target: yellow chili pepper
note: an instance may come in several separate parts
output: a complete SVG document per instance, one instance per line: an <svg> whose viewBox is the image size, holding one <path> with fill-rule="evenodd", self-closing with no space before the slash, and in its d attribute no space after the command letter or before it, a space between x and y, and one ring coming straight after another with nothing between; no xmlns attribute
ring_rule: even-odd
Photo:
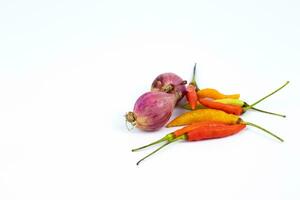
<svg viewBox="0 0 300 200"><path fill-rule="evenodd" d="M240 98L240 94L236 94L226 95L219 92L218 90L210 88L205 88L207 89L202 89L197 91L198 98L206 98L219 99L230 98L234 99L238 99Z"/></svg>
<svg viewBox="0 0 300 200"><path fill-rule="evenodd" d="M181 115L177 117L169 123L168 122L167 127L173 127L177 126L188 125L196 122L207 121L211 121L220 122L228 124L235 124L240 120L239 116L228 114L222 111L213 109L199 109L201 110L197 110L189 112L184 113Z"/></svg>
<svg viewBox="0 0 300 200"><path fill-rule="evenodd" d="M245 105L245 102L239 99L227 98L223 98L225 99L217 99L213 101L225 104L234 105L242 107Z"/></svg>

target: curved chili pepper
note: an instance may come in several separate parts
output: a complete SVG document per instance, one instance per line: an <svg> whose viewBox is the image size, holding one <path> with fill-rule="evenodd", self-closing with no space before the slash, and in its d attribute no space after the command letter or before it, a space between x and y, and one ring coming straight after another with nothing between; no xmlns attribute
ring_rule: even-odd
<svg viewBox="0 0 300 200"><path fill-rule="evenodd" d="M213 102L217 102L221 103L235 106L239 106L243 108L243 110L250 105L239 99L233 99L227 98L225 99L219 99L213 100ZM284 117L285 119L286 115L281 114L268 111L267 111L253 107L251 107L251 110L253 110L264 113L278 116L283 117ZM203 105L199 103L197 103L195 110L207 108L213 108L211 107L206 107ZM185 104L181 106L184 109L188 110L192 110L191 106L189 104ZM232 112L228 112L226 113L230 113ZM223 111L227 112L224 110L223 110ZM245 112L244 110L243 112Z"/></svg>
<svg viewBox="0 0 300 200"><path fill-rule="evenodd" d="M169 144L179 140L196 141L204 140L209 139L221 138L229 136L237 133L246 127L246 125L244 124L240 124L230 125L218 122L201 122L203 123L199 123L188 126L178 130L181 133L177 135L179 136L175 136L175 133L171 133L166 135L164 138L170 138L164 141L168 141L167 142L157 149L144 157L137 162L137 165L142 161L144 160L158 151ZM155 143L155 142L136 149L131 150L136 151L150 146ZM172 138L169 137L172 135Z"/></svg>
<svg viewBox="0 0 300 200"><path fill-rule="evenodd" d="M238 99L240 98L240 94L236 94L226 95L219 92L218 90L210 88L205 88L207 89L202 89L197 91L197 94L199 99L202 98L206 98L219 99L230 98L234 99Z"/></svg>
<svg viewBox="0 0 300 200"><path fill-rule="evenodd" d="M167 128L171 127L187 125L197 122L210 121L220 122L228 124L236 124L240 120L239 116L234 115L225 113L224 111L212 109L199 109L201 110L196 110L188 112L183 113L183 114L178 116L166 125Z"/></svg>
<svg viewBox="0 0 300 200"><path fill-rule="evenodd" d="M210 139L221 138L233 135L237 133L246 127L246 125L244 124L238 124L232 125L220 124L214 123L216 124L210 124L213 126L207 126L206 128L200 129L195 129L191 131L186 134L188 142L189 141L197 141L201 140Z"/></svg>
<svg viewBox="0 0 300 200"><path fill-rule="evenodd" d="M241 115L244 111L242 107L234 105L226 104L218 102L213 101L208 99L203 98L198 101L204 106L208 108L217 109L217 110L221 110L227 113L237 115Z"/></svg>
<svg viewBox="0 0 300 200"><path fill-rule="evenodd" d="M218 102L220 103L233 105L243 107L245 104L245 102L239 99L225 98L223 99L215 99L214 102Z"/></svg>

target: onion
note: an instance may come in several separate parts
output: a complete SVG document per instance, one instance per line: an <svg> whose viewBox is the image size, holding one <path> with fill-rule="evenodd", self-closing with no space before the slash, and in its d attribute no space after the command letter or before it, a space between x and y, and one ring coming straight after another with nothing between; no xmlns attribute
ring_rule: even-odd
<svg viewBox="0 0 300 200"><path fill-rule="evenodd" d="M175 94L171 94L163 92L158 92L152 91L144 94L138 98L134 106L133 112L128 112L125 117L126 117L126 121L130 123L140 129L147 131L153 131L157 130L162 127L167 123L171 116L174 108L177 101Z"/></svg>
<svg viewBox="0 0 300 200"><path fill-rule="evenodd" d="M183 79L177 75L173 73L163 73L156 77L152 84L151 89L151 91L158 91L170 93L175 94L176 99L176 103L178 103L184 96L186 92L186 88L184 84L186 84L186 81L183 81Z"/></svg>

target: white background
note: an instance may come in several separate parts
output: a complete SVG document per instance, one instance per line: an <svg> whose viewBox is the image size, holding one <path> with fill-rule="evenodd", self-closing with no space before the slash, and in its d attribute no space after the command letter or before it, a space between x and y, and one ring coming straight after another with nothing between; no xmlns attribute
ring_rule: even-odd
<svg viewBox="0 0 300 200"><path fill-rule="evenodd" d="M216 1L163 1L159 0L145 1L132 0L122 1L76 1L64 0L42 1L0 0L0 200L25 199L35 200L48 199L203 199L209 200L220 199L252 199L293 200L300 199L300 157L299 107L300 25L300 4L298 0ZM183 142L171 145L137 167L135 162L148 152L131 153L130 149L157 139L171 131L165 128L156 133L144 133L137 130L130 132L125 129L124 116L125 112L132 110L135 100L143 93L149 90L151 82L159 73L172 71L189 81L194 62L198 63L198 83L201 88L210 87L216 88L225 93L241 93L242 99L250 103L289 80L291 84L279 93L262 103L257 107L287 114L287 119L252 112L242 115L244 119L264 126L284 138L286 142L280 143L260 131L250 127L238 135L224 139L191 143ZM175 114L183 111L177 109Z"/></svg>

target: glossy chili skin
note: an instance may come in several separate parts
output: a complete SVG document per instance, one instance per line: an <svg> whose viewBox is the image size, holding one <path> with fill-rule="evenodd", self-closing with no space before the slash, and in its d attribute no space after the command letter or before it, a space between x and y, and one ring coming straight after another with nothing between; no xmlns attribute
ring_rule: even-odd
<svg viewBox="0 0 300 200"><path fill-rule="evenodd" d="M213 101L208 99L202 98L203 99L199 99L200 104L201 104L206 107L209 108L220 110L221 110L227 113L237 115L241 115L244 111L242 107L234 105L226 104L218 102Z"/></svg>
<svg viewBox="0 0 300 200"><path fill-rule="evenodd" d="M240 98L240 94L231 94L229 95L223 94L217 90L215 89L210 88L207 88L199 90L198 89L197 94L199 99L202 98L206 98L219 99L230 98L234 99L238 99Z"/></svg>
<svg viewBox="0 0 300 200"><path fill-rule="evenodd" d="M244 124L238 124L230 125L222 123L214 122L212 122L192 130L187 133L186 134L187 137L185 138L189 141L196 141L210 139L221 138L233 135L239 132L247 126Z"/></svg>
<svg viewBox="0 0 300 200"><path fill-rule="evenodd" d="M187 87L187 95L186 93L187 100L189 104L190 105L192 110L194 110L196 108L197 104L198 98L196 90L196 87L194 85L190 84Z"/></svg>
<svg viewBox="0 0 300 200"><path fill-rule="evenodd" d="M210 109L206 108L207 109L201 109L183 113L168 123L166 127L171 127L187 125L192 124L196 122L211 121L220 122L228 124L236 124L241 120L239 116L231 114L229 114L223 111L214 109Z"/></svg>

